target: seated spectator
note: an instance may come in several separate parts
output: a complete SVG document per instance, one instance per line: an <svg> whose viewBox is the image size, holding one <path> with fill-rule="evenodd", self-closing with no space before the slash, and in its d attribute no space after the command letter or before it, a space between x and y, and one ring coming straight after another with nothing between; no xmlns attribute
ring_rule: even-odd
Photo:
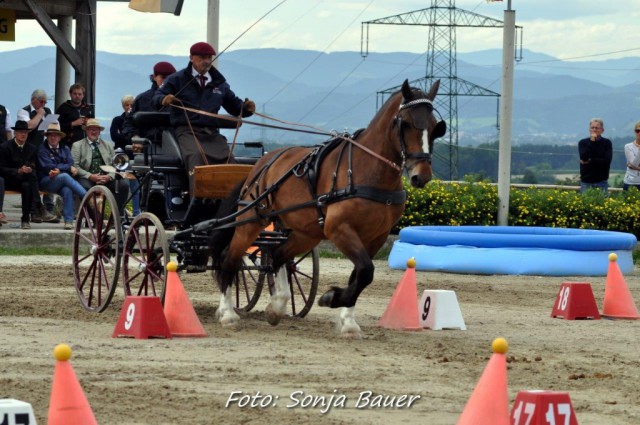
<svg viewBox="0 0 640 425"><path fill-rule="evenodd" d="M124 95L121 100L121 104L124 111L122 114L113 118L110 130L111 139L115 144L116 149L120 149L124 152L127 145L132 143L127 138L123 132L123 126L128 116L130 115L134 101L134 95ZM139 183L137 179L128 179L131 194L132 192L133 216L136 216L140 214L140 198ZM132 159L132 155L129 153L130 159Z"/></svg>
<svg viewBox="0 0 640 425"><path fill-rule="evenodd" d="M41 189L51 193L57 193L63 198L63 209L64 229L69 230L73 228L74 214L74 195L80 198L84 197L86 190L72 177L77 174L78 170L73 165L73 159L69 148L60 144L61 139L67 135L61 131L58 123L52 123L48 127L44 134L46 138L44 143L40 147L38 153L38 168L37 172L40 186Z"/></svg>
<svg viewBox="0 0 640 425"><path fill-rule="evenodd" d="M100 168L101 165L111 165L115 152L112 144L105 142L100 136L101 131L104 130L97 119L89 119L84 129L86 133L86 137L74 143L71 151L74 162L74 166L78 169L77 178L79 183L87 190L97 184L105 185L114 194L121 216L124 212L124 208L129 195L129 186L127 182L121 179L117 179L114 173L105 174Z"/></svg>
<svg viewBox="0 0 640 425"><path fill-rule="evenodd" d="M43 205L39 200L39 187L35 169L36 163L36 148L32 145L27 143L29 128L26 121L17 121L15 127L11 127L14 132L14 138L0 146L0 175L4 180L7 189L19 191L22 196L22 206L21 229L31 229L30 221L51 221L57 217L47 213ZM34 202L39 213L31 214L31 207Z"/></svg>

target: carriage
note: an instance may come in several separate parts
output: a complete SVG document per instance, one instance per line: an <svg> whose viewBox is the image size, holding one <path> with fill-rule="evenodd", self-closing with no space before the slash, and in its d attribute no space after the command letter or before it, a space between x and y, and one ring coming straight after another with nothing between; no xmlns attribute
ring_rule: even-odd
<svg viewBox="0 0 640 425"><path fill-rule="evenodd" d="M436 118L433 103L439 87L439 80L426 92L411 86L406 79L400 89L383 104L366 128L353 134L337 134L322 145L281 148L265 154L260 144L245 144L245 148L258 149L261 154L253 156L234 153L238 164L195 168L194 196L190 197L187 188L188 181L177 144L170 131L163 131L160 140L142 140L144 149L135 156L132 169L143 177L141 182L144 213L132 219L117 214L113 195L102 186L93 187L82 201L75 230L73 260L76 289L84 308L102 312L112 298L121 267L125 295L164 295L165 267L171 256L175 256L181 270L192 272L213 270L222 294L216 314L222 326L234 326L240 318L237 311L254 308L266 280L271 299L264 312L269 324L276 325L285 314L302 317L308 313L316 296L318 281L318 242L328 239L355 265L346 287L331 286L317 301L320 306L340 309L340 331L344 337L361 337L360 328L355 320L354 308L360 293L373 281L374 267L372 259L385 242L392 228L403 213L406 196L401 175L406 171L408 183L421 188L432 179L431 159L435 140L445 134L446 123ZM167 123L154 122L160 115L150 114L145 118L151 128ZM124 168L127 161L116 158L116 168ZM186 110L212 115L205 111L197 111L173 104ZM170 227L176 230L170 237L165 229ZM223 123L226 117L215 115Z"/></svg>
<svg viewBox="0 0 640 425"><path fill-rule="evenodd" d="M91 188L80 202L73 241L73 272L76 291L82 306L90 312L103 312L109 305L121 279L125 295L158 296L164 304L166 277L166 265L171 261L177 262L179 271L198 273L212 270L209 252L209 234L215 226L226 221L214 218L221 201L235 185L244 180L252 166L264 153L264 146L258 142L246 142L235 147L234 152L236 163L197 167L195 197L189 197L188 178L174 134L169 127L169 114L165 112L137 112L133 120L144 135L148 129L160 129L147 138L134 138L130 153L117 152L112 166L102 166L105 172L117 172L117 178L138 179L142 213L133 218L126 210L119 215L114 194L107 188L98 184ZM272 250L286 239L287 231L277 222L261 233L243 259L243 265L235 277L234 305L238 311L249 311L256 305L265 286L273 288L273 271L270 266ZM317 290L319 267L318 252L315 248L287 263L287 268L291 294L289 315L303 318L312 307ZM221 121L221 127L230 127L233 122Z"/></svg>

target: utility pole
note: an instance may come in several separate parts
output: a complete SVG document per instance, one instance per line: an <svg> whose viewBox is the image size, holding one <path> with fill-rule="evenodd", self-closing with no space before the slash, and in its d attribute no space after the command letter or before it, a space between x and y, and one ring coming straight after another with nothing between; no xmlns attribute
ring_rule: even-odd
<svg viewBox="0 0 640 425"><path fill-rule="evenodd" d="M499 156L498 173L498 194L499 200L498 221L498 225L508 226L509 202L510 193L511 151L512 102L513 96L514 62L513 57L515 34L515 10L511 10L511 0L507 0L507 8L504 12L502 74L502 98L500 116Z"/></svg>

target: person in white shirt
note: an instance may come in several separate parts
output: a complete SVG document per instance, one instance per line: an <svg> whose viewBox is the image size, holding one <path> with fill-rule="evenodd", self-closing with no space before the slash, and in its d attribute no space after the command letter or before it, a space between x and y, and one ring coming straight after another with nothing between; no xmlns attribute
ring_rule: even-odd
<svg viewBox="0 0 640 425"><path fill-rule="evenodd" d="M625 145L624 149L627 165L626 172L623 181L623 190L627 190L631 187L634 187L640 191L640 121L634 125L635 138L634 141Z"/></svg>

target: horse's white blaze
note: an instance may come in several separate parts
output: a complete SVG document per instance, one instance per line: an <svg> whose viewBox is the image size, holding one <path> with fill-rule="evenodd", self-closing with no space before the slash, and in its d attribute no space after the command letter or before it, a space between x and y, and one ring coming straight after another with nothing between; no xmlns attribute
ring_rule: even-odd
<svg viewBox="0 0 640 425"><path fill-rule="evenodd" d="M219 307L217 313L219 320L221 324L231 324L236 322L240 319L233 306L233 296L226 296L224 292L221 295Z"/></svg>
<svg viewBox="0 0 640 425"><path fill-rule="evenodd" d="M275 275L275 279L274 292L271 296L271 306L274 311L279 315L284 315L286 309L287 303L291 296L289 288L289 284L287 278L287 271L284 266L279 269Z"/></svg>
<svg viewBox="0 0 640 425"><path fill-rule="evenodd" d="M422 142L423 152L428 154L429 152L430 154L429 143L429 137L428 130L424 129L422 133Z"/></svg>
<svg viewBox="0 0 640 425"><path fill-rule="evenodd" d="M341 329L341 333L344 335L359 335L361 332L361 328L357 323L355 319L355 307L343 307L340 314L340 318L342 326Z"/></svg>

